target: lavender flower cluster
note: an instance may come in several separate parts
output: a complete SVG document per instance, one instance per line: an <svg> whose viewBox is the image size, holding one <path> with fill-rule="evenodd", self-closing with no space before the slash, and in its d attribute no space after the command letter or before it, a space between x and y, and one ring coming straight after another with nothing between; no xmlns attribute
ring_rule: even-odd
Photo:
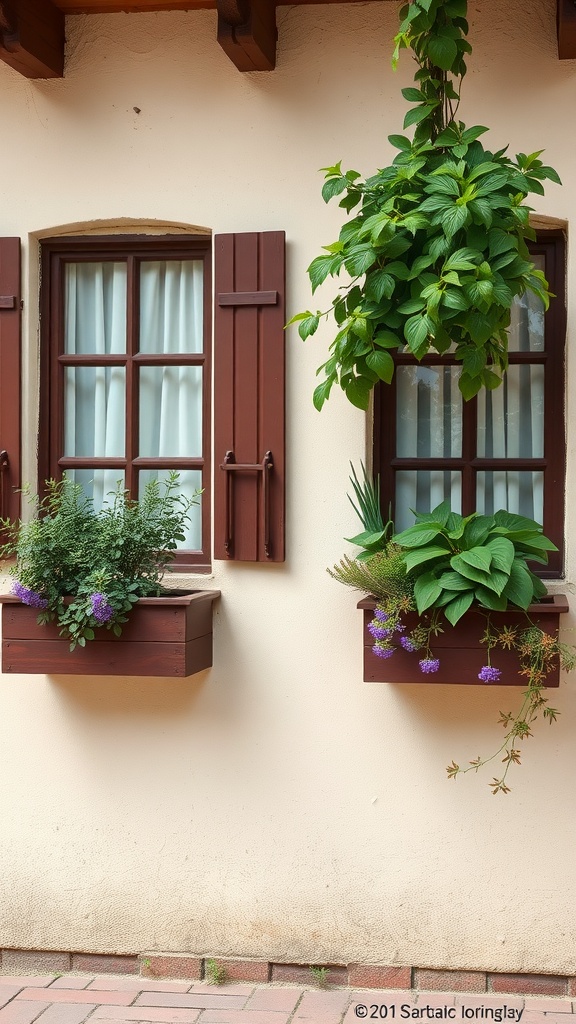
<svg viewBox="0 0 576 1024"><path fill-rule="evenodd" d="M16 580L12 587L12 593L20 599L25 604L32 607L42 609L46 609L48 605L48 600L39 593L25 586Z"/></svg>
<svg viewBox="0 0 576 1024"><path fill-rule="evenodd" d="M100 626L110 621L114 614L114 610L107 600L106 596L101 593L97 592L90 595L91 608L93 617Z"/></svg>
<svg viewBox="0 0 576 1024"><path fill-rule="evenodd" d="M392 640L397 633L400 646L406 651L411 653L416 651L423 645L415 635L406 635L406 626L399 621L398 613L394 611L386 612L383 608L377 607L374 613L374 617L367 627L369 632L375 641L371 651L378 657L384 660L392 657L396 649L392 644ZM440 664L438 659L427 657L419 661L420 670L426 674L438 671Z"/></svg>
<svg viewBox="0 0 576 1024"><path fill-rule="evenodd" d="M440 668L440 659L431 656L429 645L429 635L424 627L419 627L410 634L406 634L406 628L399 620L399 613L393 606L387 611L380 607L375 608L374 617L368 625L368 630L375 642L372 648L373 654L381 659L388 659L394 655L396 648L392 641L398 634L398 643L405 651L412 653L425 648L427 652L426 656L419 660L419 669L423 674L428 675L438 672ZM490 683L495 683L499 681L502 674L501 670L490 665L484 665L478 674L478 678L481 682Z"/></svg>

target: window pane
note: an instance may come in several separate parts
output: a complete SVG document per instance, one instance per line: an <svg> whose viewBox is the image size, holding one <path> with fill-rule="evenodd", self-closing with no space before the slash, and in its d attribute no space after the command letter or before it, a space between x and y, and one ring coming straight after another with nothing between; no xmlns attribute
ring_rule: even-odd
<svg viewBox="0 0 576 1024"><path fill-rule="evenodd" d="M512 458L534 458L543 457L544 445L544 367L540 365L511 365L505 377L502 385L493 391L480 392L478 399L478 420L477 451L478 457Z"/></svg>
<svg viewBox="0 0 576 1024"><path fill-rule="evenodd" d="M490 515L501 509L533 519L541 524L543 520L543 494L544 476L542 472L516 471L498 471L481 472L477 473L477 511Z"/></svg>
<svg viewBox="0 0 576 1024"><path fill-rule="evenodd" d="M200 550L202 545L201 541L202 535L202 497L200 496L197 504L190 511L190 521L185 531L186 535L185 541L178 543L178 549ZM200 470L179 471L180 492L187 497L192 497L195 491L202 488L202 475ZM170 469L161 469L159 470L144 470L139 472L139 495L141 495L146 484L152 480L157 480L161 483L169 477Z"/></svg>
<svg viewBox="0 0 576 1024"><path fill-rule="evenodd" d="M397 368L397 408L396 423L397 435L397 457L460 457L462 449L462 399L457 386L461 368L452 366L444 367L420 366L401 366Z"/></svg>
<svg viewBox="0 0 576 1024"><path fill-rule="evenodd" d="M395 530L400 531L414 524L414 517L410 510L421 512L429 512L444 500L448 500L453 511L461 512L461 472L446 470L403 470L396 473L396 506L394 514Z"/></svg>
<svg viewBox="0 0 576 1024"><path fill-rule="evenodd" d="M126 352L126 264L119 262L65 264L64 351L70 354L106 354Z"/></svg>
<svg viewBox="0 0 576 1024"><path fill-rule="evenodd" d="M545 346L544 329L544 310L541 300L527 290L524 296L516 299L511 310L511 322L509 332L509 351L543 351ZM535 254L532 258L536 268L545 272L545 256Z"/></svg>
<svg viewBox="0 0 576 1024"><path fill-rule="evenodd" d="M144 261L140 268L140 351L148 353L197 353L203 351L203 264L201 260Z"/></svg>
<svg viewBox="0 0 576 1024"><path fill-rule="evenodd" d="M64 422L64 455L82 457L116 457L125 455L125 368L113 366L100 367L65 367Z"/></svg>
<svg viewBox="0 0 576 1024"><path fill-rule="evenodd" d="M102 507L111 503L113 494L116 490L118 482L124 487L124 472L120 469L100 469L90 468L88 469L75 469L66 471L66 476L74 482L82 485L85 495L93 499L95 511L99 511Z"/></svg>
<svg viewBox="0 0 576 1024"><path fill-rule="evenodd" d="M145 366L140 368L140 406L139 455L145 457L202 457L202 366Z"/></svg>

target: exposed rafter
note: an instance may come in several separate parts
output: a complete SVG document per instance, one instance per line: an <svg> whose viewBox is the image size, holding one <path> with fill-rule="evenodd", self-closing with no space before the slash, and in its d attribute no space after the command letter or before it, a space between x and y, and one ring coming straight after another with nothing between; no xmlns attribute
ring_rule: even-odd
<svg viewBox="0 0 576 1024"><path fill-rule="evenodd" d="M558 50L560 59L576 59L576 5L574 0L557 0L557 19L558 41Z"/></svg>
<svg viewBox="0 0 576 1024"><path fill-rule="evenodd" d="M268 0L216 0L218 15L217 39L228 56L240 71L252 71L273 70L275 66L277 30L275 5Z"/></svg>
<svg viewBox="0 0 576 1024"><path fill-rule="evenodd" d="M49 0L0 0L0 59L28 78L45 78L62 77L64 72L64 14Z"/></svg>

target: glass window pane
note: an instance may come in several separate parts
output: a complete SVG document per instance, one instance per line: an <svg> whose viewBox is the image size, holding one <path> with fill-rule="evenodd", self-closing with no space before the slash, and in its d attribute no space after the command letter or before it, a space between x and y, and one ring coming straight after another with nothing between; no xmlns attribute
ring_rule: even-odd
<svg viewBox="0 0 576 1024"><path fill-rule="evenodd" d="M116 366L100 366L96 367L65 367L64 411L65 415L64 434L64 455L82 457L123 457L125 453L125 368Z"/></svg>
<svg viewBox="0 0 576 1024"><path fill-rule="evenodd" d="M414 516L410 510L421 512L429 512L444 500L448 500L453 511L461 513L461 475L459 471L443 470L404 470L396 472L396 506L394 514L395 530L399 531L414 525Z"/></svg>
<svg viewBox="0 0 576 1024"><path fill-rule="evenodd" d="M64 351L69 354L106 354L126 352L126 264L119 262L65 264Z"/></svg>
<svg viewBox="0 0 576 1024"><path fill-rule="evenodd" d="M501 509L533 519L542 524L543 519L543 491L544 477L541 471L498 471L483 471L477 474L477 511L490 515Z"/></svg>
<svg viewBox="0 0 576 1024"><path fill-rule="evenodd" d="M85 495L93 499L95 512L103 507L112 503L113 494L116 490L118 482L124 487L125 478L123 470L115 468L103 469L91 468L87 469L75 469L66 471L66 476L74 482L82 485Z"/></svg>
<svg viewBox="0 0 576 1024"><path fill-rule="evenodd" d="M509 458L538 458L544 455L544 367L540 365L512 365L505 376L502 385L493 391L481 391L478 397L478 415L477 456L482 457Z"/></svg>
<svg viewBox="0 0 576 1024"><path fill-rule="evenodd" d="M185 531L185 542L178 542L178 549L195 550L201 550L202 544L202 497L200 496L197 504L190 511L190 521ZM179 471L180 492L187 497L192 497L195 491L202 489L202 474L200 470L190 470L188 471ZM169 477L170 469L160 469L158 470L142 470L139 474L139 495L141 496L144 488L149 481L157 480L161 483Z"/></svg>
<svg viewBox="0 0 576 1024"><path fill-rule="evenodd" d="M428 458L433 457L460 457L462 449L462 401L458 386L460 368L452 366L442 367L415 365L397 367L397 409L396 422L397 434L396 453L398 457Z"/></svg>
<svg viewBox="0 0 576 1024"><path fill-rule="evenodd" d="M202 457L202 366L142 366L140 370L140 408L139 453L141 457Z"/></svg>
<svg viewBox="0 0 576 1024"><path fill-rule="evenodd" d="M203 351L203 264L201 260L144 261L140 268L140 351L144 353L198 353Z"/></svg>
<svg viewBox="0 0 576 1024"><path fill-rule="evenodd" d="M509 330L509 351L543 351L545 346L544 325L544 309L541 300L529 291L523 296L515 300L511 310L511 322ZM536 268L545 272L545 255L534 255L532 258Z"/></svg>

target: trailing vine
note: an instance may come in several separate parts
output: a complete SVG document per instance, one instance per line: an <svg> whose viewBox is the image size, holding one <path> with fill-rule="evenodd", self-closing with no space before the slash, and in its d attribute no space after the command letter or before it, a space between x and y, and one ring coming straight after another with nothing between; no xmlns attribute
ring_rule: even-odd
<svg viewBox="0 0 576 1024"><path fill-rule="evenodd" d="M417 68L414 86L401 90L410 107L404 119L404 130L414 127L413 139L398 133L387 138L398 152L392 163L364 181L356 170L342 171L341 162L326 168L322 196L326 203L341 195L339 205L347 214L359 207L358 212L343 224L338 240L312 261L308 270L313 292L330 277L348 276L328 309L302 312L293 317L303 341L316 332L322 319L334 318L337 329L327 361L317 370L326 377L314 391L314 405L320 410L337 383L355 406L366 410L372 388L380 380L390 384L395 370L391 352L407 347L419 361L428 354L450 353L463 364L458 386L466 400L483 388L498 388L507 369L509 315L515 298L530 290L548 307L550 294L545 276L532 263L526 242L536 237L529 225L530 209L525 200L532 193L544 195L543 180L561 183L557 172L539 159L541 151L507 157L507 147L492 153L478 140L489 130L483 126L466 127L457 117L469 46L466 0L412 0L401 9L399 31L395 39L394 66L402 49L411 49Z"/></svg>

